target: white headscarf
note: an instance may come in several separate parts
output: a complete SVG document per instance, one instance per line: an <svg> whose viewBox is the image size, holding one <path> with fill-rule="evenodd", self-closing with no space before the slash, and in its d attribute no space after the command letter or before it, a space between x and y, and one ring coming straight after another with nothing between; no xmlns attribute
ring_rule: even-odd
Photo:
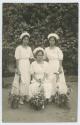
<svg viewBox="0 0 80 125"><path fill-rule="evenodd" d="M22 33L20 36L20 38L21 40L24 36L28 36L30 39L30 34L27 32Z"/></svg>
<svg viewBox="0 0 80 125"><path fill-rule="evenodd" d="M38 47L34 49L33 54L35 55L37 51L41 50L44 54L45 53L43 48L42 47Z"/></svg>
<svg viewBox="0 0 80 125"><path fill-rule="evenodd" d="M50 33L47 38L49 39L51 37L55 37L58 41L59 37L56 33Z"/></svg>

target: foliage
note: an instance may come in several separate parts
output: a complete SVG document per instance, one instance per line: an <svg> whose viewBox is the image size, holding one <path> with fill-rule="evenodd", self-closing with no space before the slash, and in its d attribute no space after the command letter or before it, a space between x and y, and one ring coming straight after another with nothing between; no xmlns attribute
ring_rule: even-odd
<svg viewBox="0 0 80 125"><path fill-rule="evenodd" d="M71 95L71 89L72 88L68 87L68 90L66 94L60 94L59 91L56 92L55 97L55 103L59 106L63 106L61 107L65 106L69 107L70 106L69 103L70 105Z"/></svg>
<svg viewBox="0 0 80 125"><path fill-rule="evenodd" d="M16 109L19 108L19 102L20 98L19 95L13 95L9 94L9 99L8 99L10 106L12 109Z"/></svg>
<svg viewBox="0 0 80 125"><path fill-rule="evenodd" d="M39 88L39 92L32 96L30 100L30 104L35 110L39 110L44 109L45 100L43 87L40 85Z"/></svg>
<svg viewBox="0 0 80 125"><path fill-rule="evenodd" d="M57 45L63 50L64 56L64 63L63 61L64 68L69 74L72 73L77 73L78 53L78 4L76 3L42 3L44 4L40 3L32 4L34 3L29 4L19 3L4 3L3 6L3 51L5 51L4 48L7 48L8 53L4 52L3 55L3 63L5 63L5 58L7 62L7 60L13 58L14 52L12 54L12 50L14 51L16 46L19 45L20 42L19 37L22 32L27 30L31 35L30 41L30 45L32 48L33 49L38 46L40 46L45 47L49 45L47 38L47 35L52 32L54 32L58 33L61 39L58 41ZM7 64L3 64L6 65L3 67L6 67ZM9 62L8 63L9 65Z"/></svg>
<svg viewBox="0 0 80 125"><path fill-rule="evenodd" d="M39 110L43 108L44 104L44 98L42 94L41 93L37 93L39 94L33 96L30 100L30 104L34 109Z"/></svg>

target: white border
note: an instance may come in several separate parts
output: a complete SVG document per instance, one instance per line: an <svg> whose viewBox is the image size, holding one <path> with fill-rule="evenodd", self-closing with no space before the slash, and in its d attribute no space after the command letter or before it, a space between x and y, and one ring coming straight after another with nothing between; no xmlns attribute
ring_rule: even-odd
<svg viewBox="0 0 80 125"><path fill-rule="evenodd" d="M2 5L0 3L0 123L2 119L1 115L2 111Z"/></svg>
<svg viewBox="0 0 80 125"><path fill-rule="evenodd" d="M1 3L79 3L79 0L63 0L65 1L61 0L1 0Z"/></svg>
<svg viewBox="0 0 80 125"><path fill-rule="evenodd" d="M75 124L80 125L80 60L79 62L80 56L80 43L79 45L80 38L79 33L80 35L80 24L79 26L80 18L80 12L79 14L80 10L80 4L79 0L63 0L65 1L61 0L52 0L54 1L50 0L1 0L0 3L0 65L1 63L0 68L0 81L1 79L0 83L0 123L8 125L9 124L32 124L30 125L35 124L43 124L41 123L3 123L1 122L2 120L1 113L2 115L2 4L5 3L79 3L78 18L79 18L78 23L79 27L78 32L78 113L77 111L78 117L78 122L74 122L68 123L64 122L66 123L44 123L44 125L47 124L48 125L53 124L56 125L61 124L65 125L63 124L73 125L77 125Z"/></svg>
<svg viewBox="0 0 80 125"><path fill-rule="evenodd" d="M79 24L78 33L78 122L80 122L80 3L79 3L78 16L78 26Z"/></svg>

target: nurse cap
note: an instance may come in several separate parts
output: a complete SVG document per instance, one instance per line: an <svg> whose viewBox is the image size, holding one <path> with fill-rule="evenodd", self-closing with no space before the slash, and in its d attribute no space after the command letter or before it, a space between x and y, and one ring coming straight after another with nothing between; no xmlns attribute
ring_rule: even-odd
<svg viewBox="0 0 80 125"><path fill-rule="evenodd" d="M24 36L28 36L30 39L30 34L27 32L22 33L20 36L20 38L21 40Z"/></svg>
<svg viewBox="0 0 80 125"><path fill-rule="evenodd" d="M44 49L42 47L38 47L34 49L33 54L35 55L37 51L41 50L44 54Z"/></svg>
<svg viewBox="0 0 80 125"><path fill-rule="evenodd" d="M58 41L59 37L56 33L50 33L47 38L49 39L51 37L55 37Z"/></svg>

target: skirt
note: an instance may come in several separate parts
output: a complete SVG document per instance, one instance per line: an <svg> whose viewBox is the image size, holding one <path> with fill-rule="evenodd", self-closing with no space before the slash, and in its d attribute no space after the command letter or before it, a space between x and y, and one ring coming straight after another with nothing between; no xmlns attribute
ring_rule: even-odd
<svg viewBox="0 0 80 125"><path fill-rule="evenodd" d="M36 82L38 81L32 80L32 81L29 87L29 98L30 98L39 93L42 88L43 88L44 94L45 99L46 98L50 98L51 97L52 89L52 84L47 81L48 80L43 81L43 82L40 87L40 83Z"/></svg>
<svg viewBox="0 0 80 125"><path fill-rule="evenodd" d="M11 93L18 94L21 96L28 96L29 95L29 91L30 79L30 63L28 59L21 59L19 62L19 69L21 74L20 79L19 81L19 77L18 74L15 74L14 80L13 80Z"/></svg>

